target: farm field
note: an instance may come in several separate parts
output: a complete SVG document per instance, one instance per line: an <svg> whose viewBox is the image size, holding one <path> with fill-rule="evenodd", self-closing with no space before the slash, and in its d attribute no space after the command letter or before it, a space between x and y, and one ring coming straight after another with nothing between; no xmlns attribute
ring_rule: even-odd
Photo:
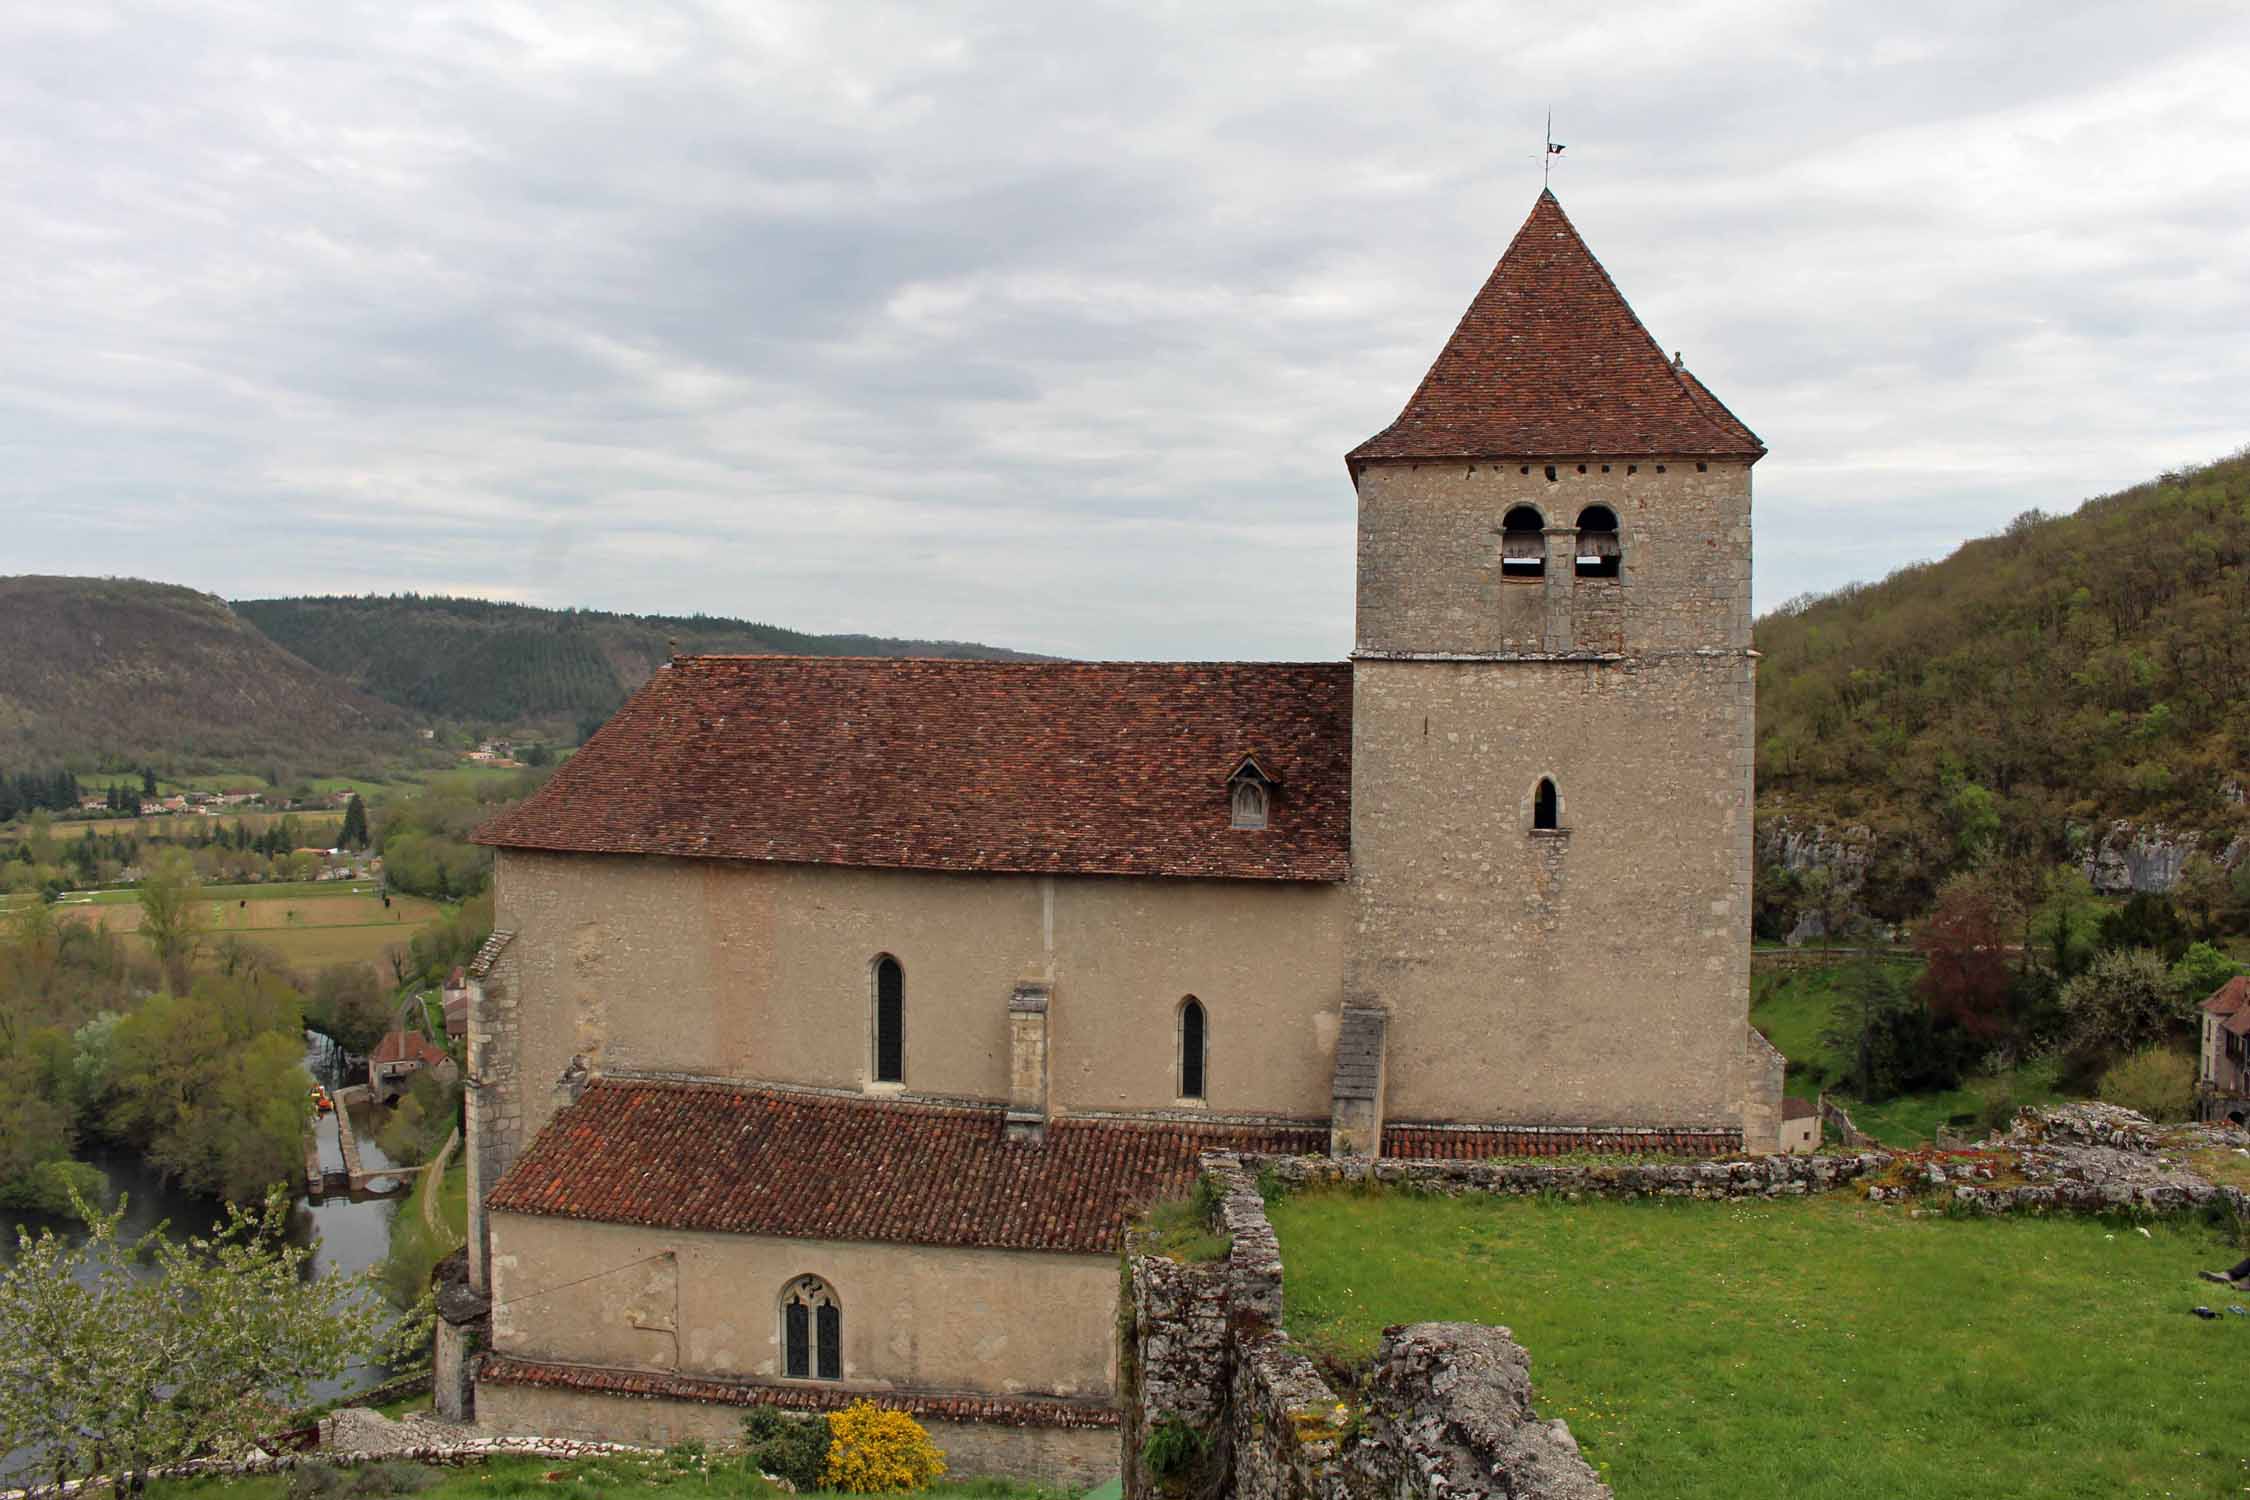
<svg viewBox="0 0 2250 1500"><path fill-rule="evenodd" d="M342 822L342 812L322 809L286 813L272 812L232 813L205 815L194 813L56 821L50 825L49 836L61 843L82 838L89 829L100 837L123 835L144 839L182 837L201 829L244 824L257 834L285 818L291 819L307 841L332 841ZM27 820L21 818L0 825L0 842L11 842L29 831Z"/></svg>
<svg viewBox="0 0 2250 1500"><path fill-rule="evenodd" d="M336 881L204 888L211 938L237 935L273 949L294 965L311 968L349 961L379 962L386 947L407 942L422 925L443 912L438 902L394 893L387 910L372 883ZM65 897L56 907L58 916L77 914L121 933L136 933L142 917L136 890L115 890Z"/></svg>
<svg viewBox="0 0 2250 1500"><path fill-rule="evenodd" d="M1284 1255L1289 1333L1351 1362L1366 1358L1386 1324L1453 1319L1507 1325L1529 1352L1540 1416L1567 1418L1585 1454L1624 1500L1686 1500L1747 1495L2047 1497L2234 1493L2250 1480L2231 1371L2250 1340L2250 1317L2194 1318L2190 1308L2228 1295L2193 1279L2198 1268L2228 1265L2242 1253L2202 1221L2131 1224L2071 1217L1921 1218L1845 1194L1775 1203L1540 1201L1334 1191L1287 1197L1270 1209Z"/></svg>

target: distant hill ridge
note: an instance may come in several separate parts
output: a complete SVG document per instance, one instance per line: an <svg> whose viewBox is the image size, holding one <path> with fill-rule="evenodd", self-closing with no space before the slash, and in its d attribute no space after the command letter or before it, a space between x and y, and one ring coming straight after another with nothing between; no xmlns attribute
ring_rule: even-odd
<svg viewBox="0 0 2250 1500"><path fill-rule="evenodd" d="M146 764L176 770L232 768L258 772L274 766L339 770L395 761L411 747L411 720L398 707L355 689L282 649L213 596L175 585L128 579L28 576L0 577L0 767L17 770L67 765L88 770Z"/></svg>
<svg viewBox="0 0 2250 1500"><path fill-rule="evenodd" d="M1874 901L1887 915L1914 911L1946 873L1994 857L2061 861L2098 825L2116 818L2204 834L2207 849L2250 825L2243 798L2250 783L2250 450L2087 502L2065 517L2026 512L1999 535L1970 541L1941 561L1908 567L1881 581L1787 604L1758 620L1758 810L1761 824L1871 830L1877 861Z"/></svg>
<svg viewBox="0 0 2250 1500"><path fill-rule="evenodd" d="M646 616L587 610L559 610L482 600L408 594L387 596L319 596L237 601L233 608L284 649L388 702L427 716L516 724L549 721L586 727L606 717L669 656L674 639L682 652L902 656L1028 660L1027 654L971 643L803 633L757 622L706 616Z"/></svg>

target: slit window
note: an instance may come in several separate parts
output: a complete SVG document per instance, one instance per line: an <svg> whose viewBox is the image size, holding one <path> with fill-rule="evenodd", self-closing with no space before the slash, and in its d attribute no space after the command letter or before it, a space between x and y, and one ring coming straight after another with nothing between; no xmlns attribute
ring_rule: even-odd
<svg viewBox="0 0 2250 1500"><path fill-rule="evenodd" d="M1621 553L1617 517L1608 506L1596 505L1585 508L1578 517L1578 532L1575 555L1575 572L1578 577L1613 578L1619 576Z"/></svg>
<svg viewBox="0 0 2250 1500"><path fill-rule="evenodd" d="M784 1292L782 1310L783 1368L786 1378L802 1379L841 1380L842 1373L840 1306L832 1290L820 1278L808 1275L795 1279Z"/></svg>
<svg viewBox="0 0 2250 1500"><path fill-rule="evenodd" d="M885 955L878 959L875 968L874 1068L875 1081L885 1083L903 1083L903 969L895 958Z"/></svg>
<svg viewBox="0 0 2250 1500"><path fill-rule="evenodd" d="M1545 569L1545 547L1544 521L1538 511L1529 506L1517 506L1506 513L1502 529L1502 576L1511 579L1531 579L1543 576Z"/></svg>
<svg viewBox="0 0 2250 1500"><path fill-rule="evenodd" d="M1559 797L1556 785L1552 778L1541 778L1535 792L1533 811L1533 829L1541 831L1555 831L1559 829Z"/></svg>
<svg viewBox="0 0 2250 1500"><path fill-rule="evenodd" d="M1179 1072L1180 1098L1202 1100L1206 1095L1207 1043L1207 1021L1204 1009L1195 997L1189 996L1181 1006L1179 1031L1180 1053Z"/></svg>

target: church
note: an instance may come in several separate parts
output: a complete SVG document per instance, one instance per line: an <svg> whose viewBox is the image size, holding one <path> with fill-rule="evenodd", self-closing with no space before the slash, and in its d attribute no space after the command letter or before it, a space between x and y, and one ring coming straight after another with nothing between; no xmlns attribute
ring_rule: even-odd
<svg viewBox="0 0 2250 1500"><path fill-rule="evenodd" d="M1097 663L707 656L672 659L534 796L479 830L494 851L498 930L472 967L469 1045L470 1280L493 1308L474 1395L480 1424L502 1430L647 1441L732 1437L751 1405L820 1413L865 1394L920 1418L957 1471L1090 1483L1118 1469L1117 1256L1125 1223L1147 1201L1187 1191L1204 1150L1469 1158L1574 1150L1769 1151L1778 1143L1781 1059L1748 1024L1754 706L1750 489L1762 442L1645 329L1550 192L1544 192L1394 422L1345 456L1358 507L1355 649L1344 663Z"/></svg>

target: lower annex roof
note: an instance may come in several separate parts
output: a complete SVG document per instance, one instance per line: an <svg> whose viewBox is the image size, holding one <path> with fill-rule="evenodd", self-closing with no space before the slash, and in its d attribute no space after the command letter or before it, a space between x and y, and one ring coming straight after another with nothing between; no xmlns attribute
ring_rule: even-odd
<svg viewBox="0 0 2250 1500"><path fill-rule="evenodd" d="M1115 1251L1129 1216L1148 1203L1187 1192L1202 1152L1217 1149L1293 1154L1326 1151L1327 1125L1257 1126L1064 1117L1049 1122L1043 1144L1010 1143L1000 1106L935 1106L832 1096L761 1087L596 1079L542 1130L489 1196L491 1210L667 1228L821 1239L1104 1254Z"/></svg>

